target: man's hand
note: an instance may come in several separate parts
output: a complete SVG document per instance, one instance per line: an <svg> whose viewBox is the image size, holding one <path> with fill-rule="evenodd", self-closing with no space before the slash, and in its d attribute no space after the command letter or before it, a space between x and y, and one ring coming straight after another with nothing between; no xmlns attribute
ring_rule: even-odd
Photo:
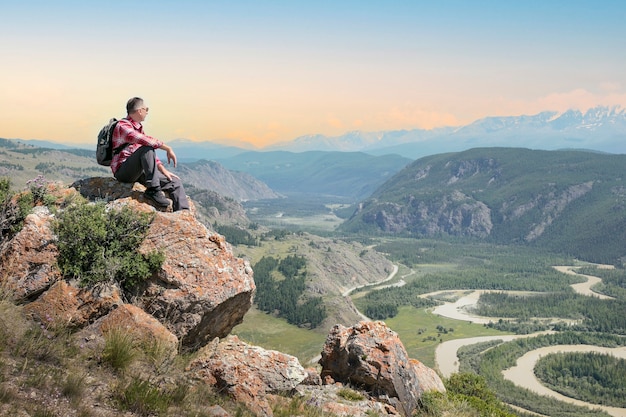
<svg viewBox="0 0 626 417"><path fill-rule="evenodd" d="M164 164L163 163L159 163L158 166L159 171L166 177L167 177L169 181L172 181L173 178L180 178L175 174L170 172L170 171L166 169Z"/></svg>
<svg viewBox="0 0 626 417"><path fill-rule="evenodd" d="M175 154L173 150L169 145L163 144L160 148L166 151L168 166L172 161L175 168L177 165L177 159Z"/></svg>

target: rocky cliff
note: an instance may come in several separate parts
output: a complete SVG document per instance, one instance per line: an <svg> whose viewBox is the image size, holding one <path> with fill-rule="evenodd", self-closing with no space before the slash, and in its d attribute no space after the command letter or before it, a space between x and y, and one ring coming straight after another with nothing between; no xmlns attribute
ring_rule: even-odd
<svg viewBox="0 0 626 417"><path fill-rule="evenodd" d="M304 369L295 357L248 344L229 333L240 322L253 302L255 287L252 270L247 262L234 256L230 246L223 237L210 231L196 219L194 209L178 212L157 211L143 199L141 185L120 184L105 178L93 178L75 183L71 188L51 187L48 192L57 199L54 207L37 206L26 218L20 232L0 243L0 278L3 290L10 292L24 313L47 328L67 327L81 344L93 344L96 351L107 333L121 330L138 339L157 343L169 358L173 358L182 353L192 354L184 380L191 385L205 384L229 395L257 415L273 416L272 407L281 397L299 395L323 410L341 415L364 416L374 412L380 415L411 414L423 393L430 390L445 391L441 380L432 370L409 358L397 335L381 323L360 323L352 328L335 327L329 336L320 361L321 369ZM109 211L127 207L140 212L153 212L154 217L139 251L161 250L165 255L164 264L139 288L130 293L114 282L105 282L89 287L63 277L56 262L58 251L52 224L56 211L62 210L79 194L90 200L105 200ZM363 400L347 402L337 394L339 386L351 386L361 391ZM71 405L52 401L58 415L68 415Z"/></svg>

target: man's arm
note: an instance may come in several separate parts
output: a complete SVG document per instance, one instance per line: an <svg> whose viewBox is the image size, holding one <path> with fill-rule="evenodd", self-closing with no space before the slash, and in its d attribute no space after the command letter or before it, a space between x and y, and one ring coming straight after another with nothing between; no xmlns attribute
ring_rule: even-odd
<svg viewBox="0 0 626 417"><path fill-rule="evenodd" d="M173 150L170 146L163 143L162 143L160 147L160 149L162 149L166 152L168 164L172 161L173 162L173 166L176 167L177 165L177 159L175 154Z"/></svg>
<svg viewBox="0 0 626 417"><path fill-rule="evenodd" d="M163 144L163 142L157 139L147 135L133 126L132 122L126 119L121 119L118 123L113 134L113 144L115 148L127 144L133 144L135 143L144 146L149 146L153 148L160 148Z"/></svg>

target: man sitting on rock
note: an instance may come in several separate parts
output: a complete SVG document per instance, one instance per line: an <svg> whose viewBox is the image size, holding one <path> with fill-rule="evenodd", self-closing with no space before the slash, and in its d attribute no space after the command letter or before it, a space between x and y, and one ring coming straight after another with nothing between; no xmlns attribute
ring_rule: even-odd
<svg viewBox="0 0 626 417"><path fill-rule="evenodd" d="M120 150L114 153L111 164L112 173L118 181L126 183L140 182L148 188L144 195L158 206L164 208L169 206L170 202L163 191L167 191L172 201L172 206L174 211L189 209L189 204L180 178L167 170L165 166L156 155L156 149L162 149L166 152L168 163L173 162L175 168L177 163L176 156L172 148L161 141L145 134L143 128L142 123L148 115L149 108L144 105L144 100L138 97L130 98L126 105L127 116L116 124L112 137L113 150Z"/></svg>

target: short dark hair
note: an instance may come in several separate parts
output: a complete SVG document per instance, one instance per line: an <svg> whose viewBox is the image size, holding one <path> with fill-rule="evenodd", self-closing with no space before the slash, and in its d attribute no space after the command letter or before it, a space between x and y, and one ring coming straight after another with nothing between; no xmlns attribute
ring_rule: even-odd
<svg viewBox="0 0 626 417"><path fill-rule="evenodd" d="M139 97L134 97L130 99L129 99L126 105L126 109L128 115L134 112L140 108L143 104L143 99Z"/></svg>

